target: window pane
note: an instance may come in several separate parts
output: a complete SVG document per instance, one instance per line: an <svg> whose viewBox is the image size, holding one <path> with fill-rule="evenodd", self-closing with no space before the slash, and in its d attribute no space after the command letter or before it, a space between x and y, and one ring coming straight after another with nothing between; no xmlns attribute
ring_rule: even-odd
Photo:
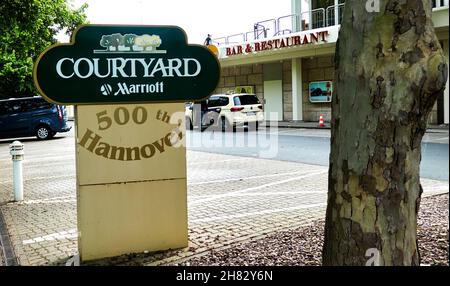
<svg viewBox="0 0 450 286"><path fill-rule="evenodd" d="M250 105L259 104L259 101L257 97L252 95L246 95L244 96L236 96L234 99L235 105L239 106L240 105Z"/></svg>
<svg viewBox="0 0 450 286"><path fill-rule="evenodd" d="M229 101L230 100L226 97L211 97L208 101L208 107L213 107L224 106L228 105Z"/></svg>
<svg viewBox="0 0 450 286"><path fill-rule="evenodd" d="M7 102L1 102L0 105L0 115L4 115L9 113L9 103Z"/></svg>

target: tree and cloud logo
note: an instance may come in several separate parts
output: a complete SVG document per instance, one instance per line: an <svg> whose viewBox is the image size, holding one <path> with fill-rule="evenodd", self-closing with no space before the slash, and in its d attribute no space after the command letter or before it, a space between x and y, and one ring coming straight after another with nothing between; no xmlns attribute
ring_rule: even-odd
<svg viewBox="0 0 450 286"><path fill-rule="evenodd" d="M89 104L175 102L198 101L206 98L213 93L219 81L220 75L220 65L215 55L204 46L188 44L186 34L181 28L174 26L128 26L84 25L75 31L70 44L57 44L46 49L39 57L34 67L34 81L39 93L49 101L61 104Z"/></svg>
<svg viewBox="0 0 450 286"><path fill-rule="evenodd" d="M160 50L156 49L163 43L159 35L153 35L143 34L145 35L127 34L123 35L119 33L115 33L108 35L102 35L100 42L100 46L104 47L104 50L94 50L94 53L166 53L166 50Z"/></svg>

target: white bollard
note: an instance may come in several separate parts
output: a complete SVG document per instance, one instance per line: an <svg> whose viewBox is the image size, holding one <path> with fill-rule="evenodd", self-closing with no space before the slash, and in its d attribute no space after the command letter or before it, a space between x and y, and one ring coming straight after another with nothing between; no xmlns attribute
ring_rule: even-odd
<svg viewBox="0 0 450 286"><path fill-rule="evenodd" d="M14 197L14 201L18 202L23 200L23 180L22 167L22 163L24 156L24 145L19 141L14 141L9 147L13 162L13 179Z"/></svg>

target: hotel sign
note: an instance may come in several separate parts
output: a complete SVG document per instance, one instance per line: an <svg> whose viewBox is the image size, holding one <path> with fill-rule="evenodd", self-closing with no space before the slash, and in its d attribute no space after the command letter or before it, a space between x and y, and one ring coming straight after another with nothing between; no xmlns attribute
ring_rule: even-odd
<svg viewBox="0 0 450 286"><path fill-rule="evenodd" d="M225 54L227 57L231 56L247 54L280 49L292 47L297 46L301 46L320 43L324 43L328 42L329 31L325 30L323 31L315 32L298 35L294 35L287 37L278 38L251 43L247 43L242 45L237 45L225 48Z"/></svg>
<svg viewBox="0 0 450 286"><path fill-rule="evenodd" d="M188 45L186 34L181 28L173 26L123 26L83 25L73 35L71 44L57 44L50 47L41 54L34 67L34 78L35 84L41 95L51 102L62 104L87 104L173 102L180 102L200 100L207 97L213 92L219 81L220 73L220 66L216 57L213 53L204 46L196 45Z"/></svg>

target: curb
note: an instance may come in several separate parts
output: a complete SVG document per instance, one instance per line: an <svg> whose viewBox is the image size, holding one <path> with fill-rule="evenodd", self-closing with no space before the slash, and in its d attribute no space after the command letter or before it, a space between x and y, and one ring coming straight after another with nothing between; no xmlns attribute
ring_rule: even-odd
<svg viewBox="0 0 450 286"><path fill-rule="evenodd" d="M330 129L332 128L328 125L326 123L324 127L314 126L282 126L279 125L278 128L282 128L299 129L310 129L325 130ZM266 126L269 127L271 126Z"/></svg>
<svg viewBox="0 0 450 286"><path fill-rule="evenodd" d="M11 242L3 216L1 209L0 210L0 247L2 248L3 258L4 263L5 261L5 266L18 266L18 262L13 250Z"/></svg>
<svg viewBox="0 0 450 286"><path fill-rule="evenodd" d="M324 127L314 126L308 126L288 125L278 125L277 128L298 129L311 129L324 130L331 129L331 126L328 124L326 122ZM448 133L450 129L446 128L427 128L426 133ZM266 125L265 127L270 129L270 125Z"/></svg>

